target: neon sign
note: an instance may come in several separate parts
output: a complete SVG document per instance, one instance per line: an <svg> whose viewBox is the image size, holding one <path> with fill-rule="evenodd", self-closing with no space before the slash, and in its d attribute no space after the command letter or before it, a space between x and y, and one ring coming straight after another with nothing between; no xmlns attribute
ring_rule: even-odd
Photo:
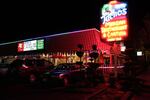
<svg viewBox="0 0 150 100"><path fill-rule="evenodd" d="M24 51L24 43L22 42L23 43L18 43L18 52L20 52Z"/></svg>
<svg viewBox="0 0 150 100"><path fill-rule="evenodd" d="M101 19L102 23L101 28L102 38L107 40L108 41L118 41L123 40L123 38L127 36L127 31L128 27L127 20L126 14L127 16L127 5L126 3L122 3L117 1L111 1L107 4L105 4L102 8L102 14Z"/></svg>
<svg viewBox="0 0 150 100"><path fill-rule="evenodd" d="M41 40L33 40L24 42L18 43L18 52L29 51L35 50L39 50L44 49L44 39L39 39Z"/></svg>

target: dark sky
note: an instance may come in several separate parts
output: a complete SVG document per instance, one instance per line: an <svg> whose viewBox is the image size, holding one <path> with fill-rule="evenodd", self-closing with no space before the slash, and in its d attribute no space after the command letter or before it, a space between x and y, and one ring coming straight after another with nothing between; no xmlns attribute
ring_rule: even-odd
<svg viewBox="0 0 150 100"><path fill-rule="evenodd" d="M33 2L22 2L24 1L17 2L1 3L0 12L0 43L4 42L17 40L46 35L59 33L77 30L91 28L95 27L95 28L99 29L99 25L100 21L99 22L100 14L100 9L103 3L105 3L110 0L58 0L51 0L50 2L46 2L42 1L38 2L39 1ZM136 26L138 22L137 20L141 20L146 12L149 12L148 0L143 0L144 2L140 0L127 0L129 7L129 13L130 23L132 23L132 28L135 24ZM120 0L122 1L126 1L126 0Z"/></svg>

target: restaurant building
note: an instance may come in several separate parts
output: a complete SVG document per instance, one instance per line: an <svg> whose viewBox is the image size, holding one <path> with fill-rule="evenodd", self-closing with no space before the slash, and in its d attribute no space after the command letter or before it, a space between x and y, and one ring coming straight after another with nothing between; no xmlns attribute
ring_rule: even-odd
<svg viewBox="0 0 150 100"><path fill-rule="evenodd" d="M80 61L80 60L84 62L82 63L87 63L92 61L89 55L92 52L96 52L94 51L93 51L92 46L95 45L97 46L96 51L99 55L99 56L96 61L97 63L101 63L104 65L113 65L114 61L113 55L116 54L113 52L117 52L119 56L120 53L121 55L120 49L120 45L115 46L115 50L113 49L113 45L110 45L107 43L102 42L100 38L100 31L94 28L90 29L88 29L70 32L63 33L51 35L44 36L30 39L22 40L6 43L4 43L0 44L0 62L8 63L17 58L26 59L26 58L35 59L44 59L48 60L52 62L56 65L60 63L74 63ZM81 51L85 53L83 55L80 59L76 54L77 51ZM83 45L83 48L81 49L78 48L79 43ZM118 64L121 64L121 60L118 59Z"/></svg>

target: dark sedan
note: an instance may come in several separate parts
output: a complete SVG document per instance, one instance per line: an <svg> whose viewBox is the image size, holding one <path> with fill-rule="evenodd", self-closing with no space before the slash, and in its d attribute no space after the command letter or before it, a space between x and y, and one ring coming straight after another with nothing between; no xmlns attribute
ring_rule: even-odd
<svg viewBox="0 0 150 100"><path fill-rule="evenodd" d="M25 60L17 59L13 61L10 65L9 72L10 78L14 80L14 79L17 80L26 80L30 82L34 82L38 80L40 80L40 79L42 76L42 74L50 70L51 68L49 67L53 67L52 63L47 61L43 59L27 59Z"/></svg>
<svg viewBox="0 0 150 100"><path fill-rule="evenodd" d="M45 73L45 79L51 80L49 81L52 83L56 83L54 84L63 83L64 86L67 87L71 85L81 81L85 79L85 67L82 65L81 65L74 63L62 63L64 64L60 64L55 67L52 71Z"/></svg>
<svg viewBox="0 0 150 100"><path fill-rule="evenodd" d="M7 76L9 67L10 67L9 64L7 64L1 63L0 66L0 79L2 76L2 78Z"/></svg>

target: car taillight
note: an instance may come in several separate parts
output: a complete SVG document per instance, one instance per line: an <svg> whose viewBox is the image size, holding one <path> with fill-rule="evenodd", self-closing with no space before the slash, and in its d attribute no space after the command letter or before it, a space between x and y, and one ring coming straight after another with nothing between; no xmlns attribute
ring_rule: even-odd
<svg viewBox="0 0 150 100"><path fill-rule="evenodd" d="M60 74L59 77L61 80L64 76L64 74Z"/></svg>

